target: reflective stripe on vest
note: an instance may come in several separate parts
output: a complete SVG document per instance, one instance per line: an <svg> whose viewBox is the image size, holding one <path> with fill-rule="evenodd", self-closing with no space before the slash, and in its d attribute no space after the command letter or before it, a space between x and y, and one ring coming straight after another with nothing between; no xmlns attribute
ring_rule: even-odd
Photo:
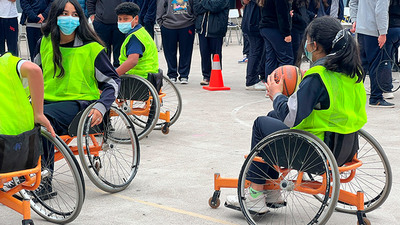
<svg viewBox="0 0 400 225"><path fill-rule="evenodd" d="M143 56L139 58L137 65L126 73L127 74L138 75L146 79L149 73L158 73L159 66L158 59L158 53L157 48L154 41L143 26L136 31L128 35L122 45L119 60L121 65L126 61L128 57L126 53L126 46L129 42L132 36L135 35L138 40L142 43L146 50L143 52Z"/></svg>
<svg viewBox="0 0 400 225"><path fill-rule="evenodd" d="M1 105L0 110L0 134L11 135L17 135L34 128L34 119L33 110L22 84L21 80L17 72L17 65L20 60L20 58L13 56L9 53L8 53L0 57L0 101Z"/></svg>
<svg viewBox="0 0 400 225"><path fill-rule="evenodd" d="M356 83L357 77L351 78L343 74L327 70L322 66L316 66L309 69L304 76L305 77L311 74L319 74L327 90L329 96L330 104L329 109L319 110L314 109L311 114L295 127L292 128L309 131L317 136L324 141L324 132L327 131L343 134L347 134L355 132L362 128L367 121L367 117L365 108L366 102L366 94L363 82Z"/></svg>
<svg viewBox="0 0 400 225"><path fill-rule="evenodd" d="M42 38L40 49L44 80L44 99L50 101L86 100L96 100L100 98L97 81L95 75L95 67L94 65L97 55L105 48L95 41L78 47L60 47L62 58L62 62L65 72L64 76L61 78L56 77L58 76L61 70L57 67L56 75L54 75L53 48L50 36Z"/></svg>

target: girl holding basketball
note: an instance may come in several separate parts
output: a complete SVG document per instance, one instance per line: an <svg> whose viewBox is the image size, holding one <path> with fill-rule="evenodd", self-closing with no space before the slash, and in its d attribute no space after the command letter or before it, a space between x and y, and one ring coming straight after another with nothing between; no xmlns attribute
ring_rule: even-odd
<svg viewBox="0 0 400 225"><path fill-rule="evenodd" d="M313 20L306 29L304 41L304 53L313 63L312 67L306 72L299 86L298 90L289 97L282 94L283 88L282 78L279 83L274 81L274 76L269 76L267 83L268 94L273 102L274 110L267 115L259 117L254 121L251 146L252 148L265 137L278 130L293 128L307 131L319 137L333 150L340 154L335 154L339 166L351 159L357 150L358 143L356 133L367 121L365 106L366 102L366 95L362 80L363 74L357 45L350 33L342 28L339 22L330 17L323 17ZM280 190L273 190L263 191L265 179L250 180L249 196L245 199L257 206L251 210L260 213L265 213L269 211L267 205L271 207L279 207L284 206L284 201L280 195ZM278 175L274 168L259 162L258 168L254 168L255 173L247 177L257 177L257 174L267 174L272 179L276 179ZM232 208L239 205L237 196L228 196L226 204ZM347 140L345 143L336 140ZM334 145L333 139L337 141ZM341 148L346 145L346 149Z"/></svg>

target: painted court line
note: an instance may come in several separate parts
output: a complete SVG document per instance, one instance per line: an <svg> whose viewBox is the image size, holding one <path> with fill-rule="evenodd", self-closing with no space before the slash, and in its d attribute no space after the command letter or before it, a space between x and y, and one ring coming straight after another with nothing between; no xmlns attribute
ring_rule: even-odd
<svg viewBox="0 0 400 225"><path fill-rule="evenodd" d="M209 221L221 224L236 225L236 224L226 221L203 215L196 213L175 208L157 204L155 203L145 201L136 199L126 196L119 194L114 194L110 195L116 197L126 200L149 206L156 208L162 209L168 211L185 215ZM89 189L99 193L104 193L104 192L98 189L87 187L87 189Z"/></svg>

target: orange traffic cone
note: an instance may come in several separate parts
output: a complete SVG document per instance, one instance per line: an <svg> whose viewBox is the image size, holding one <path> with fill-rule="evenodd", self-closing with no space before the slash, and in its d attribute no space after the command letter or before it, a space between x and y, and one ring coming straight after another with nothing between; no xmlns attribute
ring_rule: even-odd
<svg viewBox="0 0 400 225"><path fill-rule="evenodd" d="M209 86L204 86L203 88L210 91L225 90L230 90L230 87L225 87L223 81L221 68L220 59L218 54L215 54L214 56L211 73Z"/></svg>

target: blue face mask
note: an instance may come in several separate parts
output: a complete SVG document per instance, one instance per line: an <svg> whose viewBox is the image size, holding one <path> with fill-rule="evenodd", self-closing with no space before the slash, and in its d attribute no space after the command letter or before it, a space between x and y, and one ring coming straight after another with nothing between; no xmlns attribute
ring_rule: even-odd
<svg viewBox="0 0 400 225"><path fill-rule="evenodd" d="M72 34L75 30L80 24L79 19L79 17L65 16L58 16L57 19L57 24L63 34L68 35Z"/></svg>
<svg viewBox="0 0 400 225"><path fill-rule="evenodd" d="M311 52L308 52L307 49L308 41L306 40L304 48L304 52L306 57L312 62L313 62L312 57L312 53L316 51L315 50Z"/></svg>
<svg viewBox="0 0 400 225"><path fill-rule="evenodd" d="M118 29L122 32L120 33L126 34L130 32L134 27L131 26L131 23L133 20L130 22L118 22Z"/></svg>

